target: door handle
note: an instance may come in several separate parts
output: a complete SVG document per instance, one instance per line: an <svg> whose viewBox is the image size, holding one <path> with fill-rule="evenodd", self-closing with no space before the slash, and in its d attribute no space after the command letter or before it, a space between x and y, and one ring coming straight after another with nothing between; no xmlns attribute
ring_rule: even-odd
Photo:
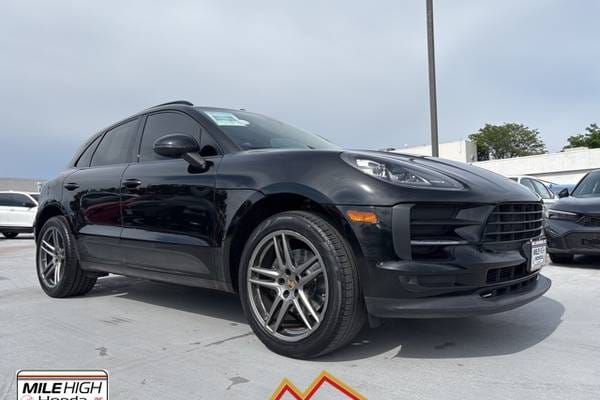
<svg viewBox="0 0 600 400"><path fill-rule="evenodd" d="M76 183L70 182L72 183L68 183L64 184L64 188L70 191L72 191L79 188L79 185Z"/></svg>
<svg viewBox="0 0 600 400"><path fill-rule="evenodd" d="M134 189L140 186L142 182L140 180L136 179L125 179L127 180L123 181L123 186L130 189Z"/></svg>

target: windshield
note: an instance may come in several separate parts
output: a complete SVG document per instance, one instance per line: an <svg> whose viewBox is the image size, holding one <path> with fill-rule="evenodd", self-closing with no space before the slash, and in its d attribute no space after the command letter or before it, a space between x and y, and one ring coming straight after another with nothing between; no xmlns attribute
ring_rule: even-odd
<svg viewBox="0 0 600 400"><path fill-rule="evenodd" d="M224 131L226 135L244 150L272 148L311 149L341 149L338 146L317 135L307 132L262 115L242 111L226 110L201 110L207 117Z"/></svg>
<svg viewBox="0 0 600 400"><path fill-rule="evenodd" d="M577 197L600 197L600 171L592 173L588 175L578 184L573 193L572 196Z"/></svg>
<svg viewBox="0 0 600 400"><path fill-rule="evenodd" d="M40 195L38 194L30 194L30 196L34 198L37 201L35 202L39 202Z"/></svg>

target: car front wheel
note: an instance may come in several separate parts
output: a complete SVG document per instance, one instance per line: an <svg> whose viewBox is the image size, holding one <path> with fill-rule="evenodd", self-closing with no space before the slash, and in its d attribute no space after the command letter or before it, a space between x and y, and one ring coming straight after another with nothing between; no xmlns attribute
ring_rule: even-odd
<svg viewBox="0 0 600 400"><path fill-rule="evenodd" d="M316 213L295 211L276 214L259 225L249 238L242 256L239 285L243 308L253 330L261 341L269 348L279 354L296 358L310 358L323 355L347 344L358 332L364 324L366 315L358 279L358 273L352 250L346 241L334 227Z"/></svg>
<svg viewBox="0 0 600 400"><path fill-rule="evenodd" d="M38 278L42 288L49 296L57 298L82 295L90 291L96 282L97 277L87 275L80 267L75 246L75 239L65 218L61 216L57 216L50 219L45 223L37 236L37 242L36 257Z"/></svg>
<svg viewBox="0 0 600 400"><path fill-rule="evenodd" d="M18 235L18 233L14 232L3 232L2 235L8 239L13 239L17 237Z"/></svg>

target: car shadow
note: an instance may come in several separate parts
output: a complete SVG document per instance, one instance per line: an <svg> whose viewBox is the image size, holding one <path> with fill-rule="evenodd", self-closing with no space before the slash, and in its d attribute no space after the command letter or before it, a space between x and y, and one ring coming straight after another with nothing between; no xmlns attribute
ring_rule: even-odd
<svg viewBox="0 0 600 400"><path fill-rule="evenodd" d="M600 256L583 255L574 257L573 262L569 263L553 263L552 266L566 267L588 269L596 269L600 267Z"/></svg>
<svg viewBox="0 0 600 400"><path fill-rule="evenodd" d="M418 358L422 359L465 358L504 355L518 353L539 343L552 334L562 321L565 310L561 303L549 297L543 297L516 310L488 316L452 319L396 319L386 320L377 328L365 327L349 345L335 352L314 360L318 363L352 361L378 356L385 353L387 358ZM248 325L237 295L207 289L195 288L117 276L99 279L96 287L85 297L95 297L112 295L126 299L230 321L236 323Z"/></svg>
<svg viewBox="0 0 600 400"><path fill-rule="evenodd" d="M92 291L85 297L98 297L112 295L126 299L197 314L208 316L242 324L247 324L239 299L237 295L220 291L145 280L120 276L111 276L100 278Z"/></svg>
<svg viewBox="0 0 600 400"><path fill-rule="evenodd" d="M13 238L9 239L1 235L0 236L0 241L11 241L26 240L30 240L34 239L34 238L33 234L21 234L15 238Z"/></svg>
<svg viewBox="0 0 600 400"><path fill-rule="evenodd" d="M504 355L517 353L533 346L542 341L553 333L560 324L565 310L561 303L549 297L543 297L516 310L487 316L466 318L438 319L403 319L387 320L377 329L363 329L350 346L318 360L320 362L330 362L348 361L366 358L392 351L388 358L416 358L421 359L466 358Z"/></svg>

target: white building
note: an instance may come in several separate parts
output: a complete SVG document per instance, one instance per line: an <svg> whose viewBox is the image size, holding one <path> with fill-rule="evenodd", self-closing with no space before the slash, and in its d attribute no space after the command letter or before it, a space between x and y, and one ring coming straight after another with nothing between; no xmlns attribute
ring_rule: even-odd
<svg viewBox="0 0 600 400"><path fill-rule="evenodd" d="M600 169L600 149L592 149L582 148L568 149L562 152L514 158L483 161L476 161L477 157L476 145L469 141L463 140L459 141L440 144L439 157L472 164L506 176L525 175L533 176L556 183L577 183L586 173L596 169ZM409 148L395 149L392 152L422 155L431 155L431 146L421 146Z"/></svg>
<svg viewBox="0 0 600 400"><path fill-rule="evenodd" d="M0 190L11 190L18 191L35 192L39 192L42 186L45 182L45 180L39 179L12 178L11 178L0 178Z"/></svg>
<svg viewBox="0 0 600 400"><path fill-rule="evenodd" d="M507 176L516 175L531 175L549 181L557 183L577 183L586 173L596 169L600 169L600 149L575 148L577 149L567 149L562 152L506 159L483 161L472 163L475 165Z"/></svg>
<svg viewBox="0 0 600 400"><path fill-rule="evenodd" d="M460 141L441 143L439 146L439 150L440 158L443 158L456 161L467 162L472 162L477 161L477 149L475 143L465 140L460 140ZM402 153L431 156L431 145L425 145L424 146L401 148L394 149L389 151L398 153Z"/></svg>

